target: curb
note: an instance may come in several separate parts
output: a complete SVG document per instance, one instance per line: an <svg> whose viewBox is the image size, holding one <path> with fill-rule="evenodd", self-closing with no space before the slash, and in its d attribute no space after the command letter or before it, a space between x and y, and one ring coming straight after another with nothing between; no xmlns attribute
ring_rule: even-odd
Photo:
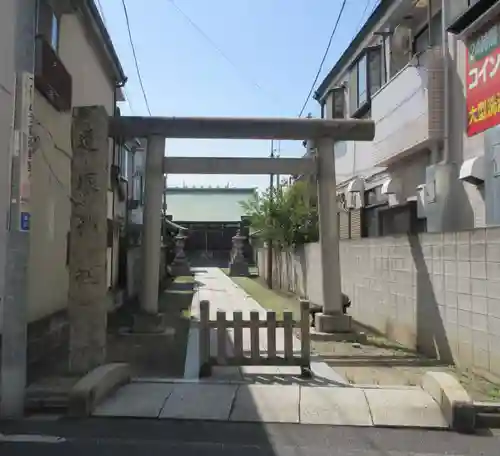
<svg viewBox="0 0 500 456"><path fill-rule="evenodd" d="M118 388L123 385L131 381L131 370L129 365L124 363L115 363L100 366L90 372L77 382L69 392L68 407L68 414L73 417L87 417L91 415L95 407Z"/></svg>
<svg viewBox="0 0 500 456"><path fill-rule="evenodd" d="M426 373L423 377L421 383L423 390L430 394L440 407L444 417L449 426L449 428L461 433L474 433L476 426L476 415L473 402L470 396L455 377L445 372L431 372Z"/></svg>

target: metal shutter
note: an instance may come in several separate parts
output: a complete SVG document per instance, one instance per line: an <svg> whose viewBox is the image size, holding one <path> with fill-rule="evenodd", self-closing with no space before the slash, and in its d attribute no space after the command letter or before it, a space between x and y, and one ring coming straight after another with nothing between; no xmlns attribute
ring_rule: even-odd
<svg viewBox="0 0 500 456"><path fill-rule="evenodd" d="M349 212L343 211L345 210L340 210L338 216L339 214L339 239L349 239L350 237L350 227Z"/></svg>

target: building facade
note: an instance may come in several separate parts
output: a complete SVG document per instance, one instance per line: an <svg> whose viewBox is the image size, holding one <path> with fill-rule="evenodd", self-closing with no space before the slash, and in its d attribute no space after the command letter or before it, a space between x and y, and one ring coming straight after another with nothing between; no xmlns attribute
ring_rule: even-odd
<svg viewBox="0 0 500 456"><path fill-rule="evenodd" d="M28 317L30 342L43 348L45 336L54 328L64 332L68 299L69 276L68 271L68 242L70 234L72 145L71 141L72 109L81 106L102 105L110 116L117 115L116 104L124 99L121 90L127 79L93 0L63 1L39 0L36 22L35 67L33 78L32 145L29 163L29 194L26 202L27 224L19 229L29 231L30 245L28 268ZM112 290L118 282L119 223L125 214L124 208L123 185L119 185L119 157L117 145L109 139L109 155L108 218L111 228L108 246L108 286ZM15 23L15 9L6 7L12 2L1 2L0 17L9 32L9 23ZM2 103L0 139L4 145L13 143L12 128L3 128L7 114ZM2 55L12 55L14 47L14 33L7 33L2 30ZM13 66L1 65L2 86L13 87L15 71ZM43 354L44 350L29 350L30 362ZM11 102L9 115L12 119L14 106ZM1 189L9 194L9 188ZM36 327L36 331L30 331L30 327ZM3 151L12 150L4 146ZM10 153L6 161L10 163Z"/></svg>
<svg viewBox="0 0 500 456"><path fill-rule="evenodd" d="M166 213L173 222L186 228L187 234L185 249L188 253L195 252L206 255L219 255L225 259L232 248L232 238L239 229L244 229L245 212L240 202L249 200L256 192L256 188L194 187L167 187L165 193Z"/></svg>
<svg viewBox="0 0 500 456"><path fill-rule="evenodd" d="M341 214L341 231L344 237L375 236L427 231L436 232L478 227L499 223L498 202L492 168L483 157L492 156L496 140L496 112L474 129L469 124L467 108L475 94L470 91L472 72L481 70L479 63L490 62L492 54L482 54L475 68L466 57L486 38L496 39L496 2L485 0L382 0L317 90L315 97L321 105L323 118L371 118L377 126L373 142L337 142L334 147ZM493 83L489 83L490 89L484 89L491 99L496 93ZM497 68L495 59L487 69L491 73Z"/></svg>

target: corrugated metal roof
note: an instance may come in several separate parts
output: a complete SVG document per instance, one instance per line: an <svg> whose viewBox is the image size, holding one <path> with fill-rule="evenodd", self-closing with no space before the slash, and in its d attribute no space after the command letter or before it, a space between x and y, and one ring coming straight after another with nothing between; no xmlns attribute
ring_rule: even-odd
<svg viewBox="0 0 500 456"><path fill-rule="evenodd" d="M218 189L202 188L171 188L166 191L167 214L172 215L175 222L239 222L245 213L239 202L249 200L255 191L254 189L246 189L222 188Z"/></svg>

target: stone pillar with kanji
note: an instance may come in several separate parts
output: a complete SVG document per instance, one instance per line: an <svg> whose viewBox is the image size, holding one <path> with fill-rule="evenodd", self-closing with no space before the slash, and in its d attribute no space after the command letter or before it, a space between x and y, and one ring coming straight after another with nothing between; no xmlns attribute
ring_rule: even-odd
<svg viewBox="0 0 500 456"><path fill-rule="evenodd" d="M69 245L69 281L68 314L70 326L69 355L69 371L73 374L82 375L104 363L106 359L107 303L106 257L107 245L107 218L108 160L108 115L104 107L100 106L74 108L72 122L71 198L72 206L71 211Z"/></svg>

